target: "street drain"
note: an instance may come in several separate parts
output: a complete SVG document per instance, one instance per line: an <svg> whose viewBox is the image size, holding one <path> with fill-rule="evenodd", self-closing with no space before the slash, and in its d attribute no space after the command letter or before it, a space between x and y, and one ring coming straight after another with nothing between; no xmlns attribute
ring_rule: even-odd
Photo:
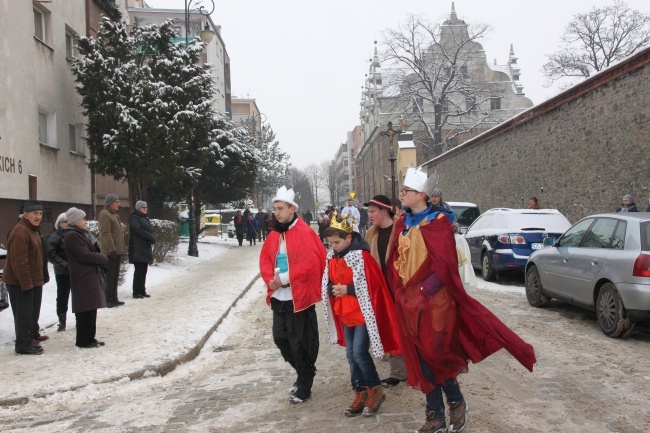
<svg viewBox="0 0 650 433"><path fill-rule="evenodd" d="M222 346L218 346L213 349L214 352L220 352L231 351L236 348L236 345L220 345Z"/></svg>

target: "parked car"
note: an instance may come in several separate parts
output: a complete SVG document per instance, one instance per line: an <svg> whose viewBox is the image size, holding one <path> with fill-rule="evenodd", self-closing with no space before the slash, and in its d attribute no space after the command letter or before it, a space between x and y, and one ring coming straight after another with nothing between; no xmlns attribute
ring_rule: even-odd
<svg viewBox="0 0 650 433"><path fill-rule="evenodd" d="M465 234L468 228L476 219L480 214L479 208L476 204L468 202L446 202L456 214L456 218L460 226L460 233Z"/></svg>
<svg viewBox="0 0 650 433"><path fill-rule="evenodd" d="M571 224L560 212L554 209L519 209L497 208L491 209L480 215L468 229L465 235L470 251L472 267L481 270L483 278L487 281L492 281L496 280L498 273L505 271L524 271L529 257L532 251L542 248L544 239L548 237L557 238L569 228Z"/></svg>
<svg viewBox="0 0 650 433"><path fill-rule="evenodd" d="M529 303L536 307L544 307L554 298L595 312L602 332L611 337L625 337L631 333L636 321L650 321L650 213L616 213L591 215L577 222L549 247L536 252L529 258L526 269L526 295Z"/></svg>

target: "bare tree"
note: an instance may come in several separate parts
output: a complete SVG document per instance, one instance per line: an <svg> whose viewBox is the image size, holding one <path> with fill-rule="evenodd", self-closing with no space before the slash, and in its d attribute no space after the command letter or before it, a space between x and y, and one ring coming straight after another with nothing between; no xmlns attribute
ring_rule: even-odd
<svg viewBox="0 0 650 433"><path fill-rule="evenodd" d="M336 164L334 159L321 162L321 179L322 183L326 186L329 193L331 203L336 205L338 198L338 174L336 168Z"/></svg>
<svg viewBox="0 0 650 433"><path fill-rule="evenodd" d="M606 6L599 8L594 7L590 12L576 15L570 21L561 37L562 45L560 49L554 53L547 56L548 60L543 66L542 71L549 81L548 86L559 79L575 77L585 78L631 55L646 45L650 42L650 15L636 10L631 10L625 2L616 0L613 5Z"/></svg>
<svg viewBox="0 0 650 433"><path fill-rule="evenodd" d="M442 24L432 24L422 17L411 16L396 29L389 29L384 32L383 60L389 68L382 71L386 78L384 96L389 92L394 96L389 104L394 104L389 110L403 115L405 126L426 131L425 139L420 142L427 156L435 156L470 137L475 129L504 120L496 118L490 104L491 98L500 96L501 91L493 85L482 46L478 43L490 30L490 26L480 24L469 26L457 18L453 9L451 18Z"/></svg>

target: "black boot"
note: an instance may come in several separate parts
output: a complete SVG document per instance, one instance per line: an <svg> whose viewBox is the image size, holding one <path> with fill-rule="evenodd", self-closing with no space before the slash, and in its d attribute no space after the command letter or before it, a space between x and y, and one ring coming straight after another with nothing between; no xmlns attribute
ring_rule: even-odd
<svg viewBox="0 0 650 433"><path fill-rule="evenodd" d="M61 332L66 330L66 314L61 314L59 315L58 316L59 320L59 324L57 330L57 332Z"/></svg>

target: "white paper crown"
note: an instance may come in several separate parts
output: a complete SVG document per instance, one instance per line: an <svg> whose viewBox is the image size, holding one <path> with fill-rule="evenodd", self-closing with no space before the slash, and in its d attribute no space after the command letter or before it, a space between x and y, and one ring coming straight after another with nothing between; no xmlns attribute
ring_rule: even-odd
<svg viewBox="0 0 650 433"><path fill-rule="evenodd" d="M415 190L419 192L426 192L425 186L427 179L427 174L419 168L409 167L406 172L402 185Z"/></svg>
<svg viewBox="0 0 650 433"><path fill-rule="evenodd" d="M278 201L282 201L294 206L298 208L298 204L295 203L294 198L295 193L294 193L293 189L287 189L284 185L278 189L275 196L272 201L274 202Z"/></svg>

